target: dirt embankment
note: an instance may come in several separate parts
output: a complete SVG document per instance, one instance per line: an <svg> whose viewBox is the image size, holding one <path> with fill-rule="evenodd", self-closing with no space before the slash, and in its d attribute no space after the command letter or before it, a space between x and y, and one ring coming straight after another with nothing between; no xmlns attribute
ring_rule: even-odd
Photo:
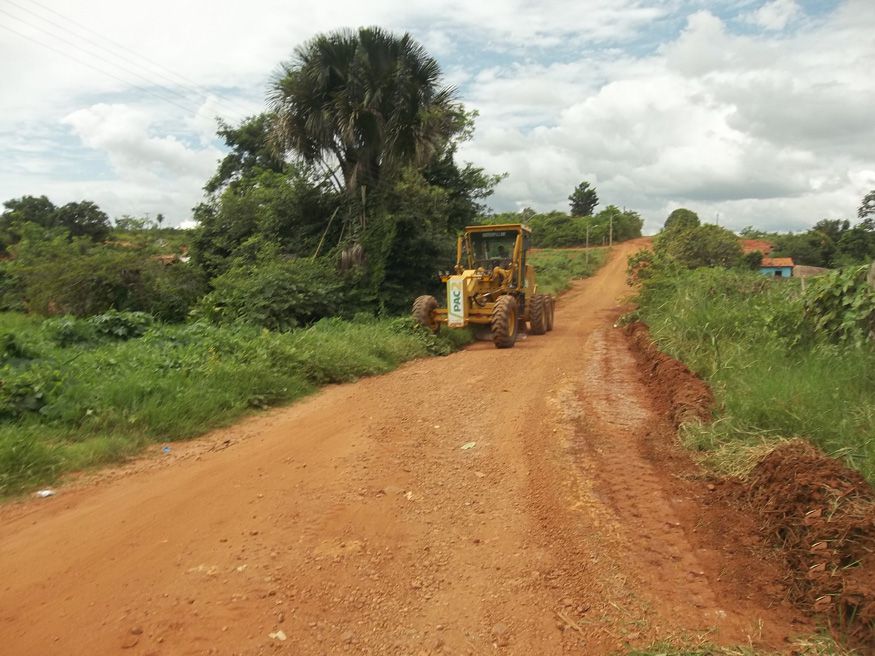
<svg viewBox="0 0 875 656"><path fill-rule="evenodd" d="M756 466L739 497L760 515L763 532L781 552L786 562L788 587L791 599L807 611L826 615L836 633L849 638L851 642L875 649L875 495L871 486L856 472L804 442L798 440L773 451Z"/></svg>
<svg viewBox="0 0 875 656"><path fill-rule="evenodd" d="M636 322L627 327L627 334L638 357L638 361L650 389L650 395L658 404L662 415L670 419L675 428L688 421L704 421L710 418L714 403L713 395L708 385L694 374L682 363L659 350L650 337L649 329L643 322Z"/></svg>
<svg viewBox="0 0 875 656"><path fill-rule="evenodd" d="M783 586L772 590L782 594L798 608L815 617L826 619L836 637L862 649L875 649L875 491L860 474L800 439L779 446L756 465L746 480L730 479L714 480L709 487L721 489L718 497L753 518L764 544L770 545L783 569ZM661 352L652 341L647 326L639 322L629 326L626 332L647 381L652 397L660 403L662 413L677 426L690 420L707 421L711 416L715 401L707 385L681 363Z"/></svg>

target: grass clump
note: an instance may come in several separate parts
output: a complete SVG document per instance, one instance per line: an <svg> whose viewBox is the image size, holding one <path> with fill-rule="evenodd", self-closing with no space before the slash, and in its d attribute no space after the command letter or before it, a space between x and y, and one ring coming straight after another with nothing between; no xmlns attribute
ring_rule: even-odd
<svg viewBox="0 0 875 656"><path fill-rule="evenodd" d="M767 651L756 649L750 646L719 646L704 642L696 645L679 646L671 642L659 642L647 647L625 652L625 656L776 656L776 652ZM794 639L792 643L793 653L802 656L855 656L859 652L839 646L831 636L824 634L815 634Z"/></svg>
<svg viewBox="0 0 875 656"><path fill-rule="evenodd" d="M556 295L566 290L570 287L572 280L592 276L603 264L609 251L609 248L594 248L587 250L540 249L530 253L528 259L535 269L539 292Z"/></svg>
<svg viewBox="0 0 875 656"><path fill-rule="evenodd" d="M661 349L680 360L711 384L720 409L719 420L708 426L688 428L683 435L688 445L707 453L712 464L725 471L744 466L751 456L733 451L738 448L767 449L783 437L803 437L862 472L871 481L875 481L875 350L870 342L834 339L808 319L806 300L798 281L773 281L758 274L713 268L674 272L646 279L640 295L639 315L650 327L652 336Z"/></svg>
<svg viewBox="0 0 875 656"><path fill-rule="evenodd" d="M125 458L149 443L190 437L228 423L253 410L293 401L328 383L338 383L391 370L404 361L428 355L450 353L472 339L467 331L444 331L437 337L413 325L412 320L359 317L353 320L324 319L306 328L281 333L241 324L218 326L204 322L179 325L129 323L117 316L102 323L106 331L70 318L72 328L59 329L58 319L49 323L11 313L0 314L0 334L16 334L15 352L26 351L28 358L10 357L0 361L0 497L55 480L61 473Z"/></svg>

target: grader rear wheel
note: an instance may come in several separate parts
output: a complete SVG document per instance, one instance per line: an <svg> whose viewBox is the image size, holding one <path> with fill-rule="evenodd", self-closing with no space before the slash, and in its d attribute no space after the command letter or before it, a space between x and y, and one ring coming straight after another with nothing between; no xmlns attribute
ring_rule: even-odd
<svg viewBox="0 0 875 656"><path fill-rule="evenodd" d="M547 331L552 331L554 324L555 298L554 300L552 296L545 296L545 326Z"/></svg>
<svg viewBox="0 0 875 656"><path fill-rule="evenodd" d="M418 296L414 302L412 309L412 316L415 321L435 334L439 328L439 324L433 319L433 312L438 306L438 301L432 296L428 295Z"/></svg>
<svg viewBox="0 0 875 656"><path fill-rule="evenodd" d="M530 302L529 321L531 334L536 335L542 335L546 333L547 305L548 300L544 295L535 294Z"/></svg>
<svg viewBox="0 0 875 656"><path fill-rule="evenodd" d="M498 348L509 348L513 346L517 338L518 332L518 325L517 304L515 298L509 295L504 295L499 298L493 308L491 316L491 330L494 344Z"/></svg>

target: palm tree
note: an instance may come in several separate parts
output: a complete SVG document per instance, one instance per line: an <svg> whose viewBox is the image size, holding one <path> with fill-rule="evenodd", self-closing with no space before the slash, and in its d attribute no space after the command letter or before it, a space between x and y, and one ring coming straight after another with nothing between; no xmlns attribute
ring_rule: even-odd
<svg viewBox="0 0 875 656"><path fill-rule="evenodd" d="M342 180L334 177L335 184L345 189L355 198L378 183L385 169L408 165L422 166L443 149L450 137L461 129L461 109L454 101L454 89L441 85L440 65L408 33L398 36L379 28L371 27L355 31L341 30L317 36L296 49L292 59L282 65L272 84L268 99L273 115L272 133L275 144L285 153L293 150L306 161L321 165L331 174L340 172Z"/></svg>

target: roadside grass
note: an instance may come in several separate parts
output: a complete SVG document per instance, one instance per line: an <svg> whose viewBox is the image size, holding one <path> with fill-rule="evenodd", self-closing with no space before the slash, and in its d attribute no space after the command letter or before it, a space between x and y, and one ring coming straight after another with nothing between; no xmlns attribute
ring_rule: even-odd
<svg viewBox="0 0 875 656"><path fill-rule="evenodd" d="M591 276L603 265L610 248L592 248L587 251L581 251L561 249L539 249L529 254L529 261L535 269L539 292L556 295L566 290L570 287L572 280Z"/></svg>
<svg viewBox="0 0 875 656"><path fill-rule="evenodd" d="M718 420L707 426L687 426L681 433L686 445L704 453L707 464L726 473L741 473L782 440L799 437L808 439L829 454L840 458L875 483L875 349L865 345L836 345L803 333L801 293L797 281L772 281L757 274L713 269L703 269L662 277L645 285L640 295L638 315L650 326L652 336L661 349L680 360L712 385L718 405Z"/></svg>
<svg viewBox="0 0 875 656"><path fill-rule="evenodd" d="M326 384L344 382L391 370L403 362L428 355L447 354L472 340L469 331L445 331L434 337L405 318L385 319L362 317L352 321L328 318L304 329L281 333L244 325L218 326L202 323L183 325L153 324L141 337L120 341L90 336L86 341L60 347L46 322L19 314L0 314L0 344L10 344L0 362L0 497L54 481L63 473L121 460L150 443L188 438L231 422L252 411L293 401Z"/></svg>
<svg viewBox="0 0 875 656"><path fill-rule="evenodd" d="M637 649L625 652L624 656L777 656L777 652L773 652L758 650L748 646L720 646L704 643L698 645L684 647L668 642L661 642L642 649ZM836 643L833 638L825 634L817 634L798 638L792 641L793 654L800 656L857 656L857 651L845 648Z"/></svg>

